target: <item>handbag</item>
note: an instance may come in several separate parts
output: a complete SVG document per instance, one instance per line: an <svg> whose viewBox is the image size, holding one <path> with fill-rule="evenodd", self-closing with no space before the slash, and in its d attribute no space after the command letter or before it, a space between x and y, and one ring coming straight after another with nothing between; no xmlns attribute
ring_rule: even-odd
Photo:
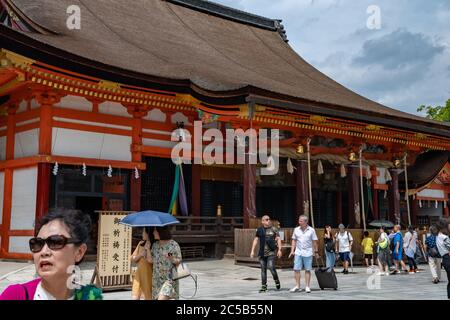
<svg viewBox="0 0 450 320"><path fill-rule="evenodd" d="M333 249L335 249L335 245L334 241L328 241L327 243L326 241L325 247L326 251L332 253L336 250Z"/></svg>
<svg viewBox="0 0 450 320"><path fill-rule="evenodd" d="M441 258L441 256L437 248L438 247L430 247L432 248L428 248L427 252L430 257L435 258Z"/></svg>
<svg viewBox="0 0 450 320"><path fill-rule="evenodd" d="M177 266L173 268L176 269L176 277L172 278L174 281L189 277L190 275L191 277L191 272L189 268L186 263L182 262Z"/></svg>

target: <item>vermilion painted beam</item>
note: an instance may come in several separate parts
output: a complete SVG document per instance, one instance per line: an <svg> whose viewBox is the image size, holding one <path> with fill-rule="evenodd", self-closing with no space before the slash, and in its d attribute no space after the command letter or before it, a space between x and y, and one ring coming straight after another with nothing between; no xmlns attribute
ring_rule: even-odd
<svg viewBox="0 0 450 320"><path fill-rule="evenodd" d="M95 113L86 111L74 110L66 109L55 107L53 110L53 117L66 118L84 121L101 123L132 127L133 123L133 119L131 118L117 116L99 113Z"/></svg>
<svg viewBox="0 0 450 320"><path fill-rule="evenodd" d="M41 163L49 163L51 164L57 162L60 164L78 165L82 165L84 162L87 166L102 167L107 167L110 165L115 168L128 169L133 169L136 167L140 170L146 170L146 164L141 162L133 162L113 160L104 160L88 158L60 156L45 156L39 155L37 156L27 157L13 160L1 161L0 164L0 170L11 168L27 167Z"/></svg>
<svg viewBox="0 0 450 320"><path fill-rule="evenodd" d="M15 253L3 252L2 254L2 258L9 259L26 260L33 260L33 258L32 254L19 253Z"/></svg>
<svg viewBox="0 0 450 320"><path fill-rule="evenodd" d="M67 129L83 131L100 133L116 135L127 136L131 136L131 130L127 130L107 127L98 126L83 124L67 122L59 121L54 121L53 124L54 127L62 128Z"/></svg>
<svg viewBox="0 0 450 320"><path fill-rule="evenodd" d="M40 117L40 107L38 108L32 109L29 111L21 112L15 115L15 120L16 124L22 122L26 121Z"/></svg>
<svg viewBox="0 0 450 320"><path fill-rule="evenodd" d="M40 123L38 120L37 122L29 123L24 125L16 126L16 133L24 132L27 131L35 129L40 128Z"/></svg>
<svg viewBox="0 0 450 320"><path fill-rule="evenodd" d="M8 235L11 236L34 236L35 232L35 230L10 230L9 232L8 230Z"/></svg>

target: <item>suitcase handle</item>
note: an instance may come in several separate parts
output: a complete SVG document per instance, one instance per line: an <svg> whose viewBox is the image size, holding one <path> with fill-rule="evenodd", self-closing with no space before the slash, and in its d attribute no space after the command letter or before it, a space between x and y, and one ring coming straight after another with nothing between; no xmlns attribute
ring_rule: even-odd
<svg viewBox="0 0 450 320"><path fill-rule="evenodd" d="M320 269L322 266L324 269L325 265L323 259L320 255L318 259L314 254L313 256L316 261L317 265ZM321 261L321 264L318 262Z"/></svg>

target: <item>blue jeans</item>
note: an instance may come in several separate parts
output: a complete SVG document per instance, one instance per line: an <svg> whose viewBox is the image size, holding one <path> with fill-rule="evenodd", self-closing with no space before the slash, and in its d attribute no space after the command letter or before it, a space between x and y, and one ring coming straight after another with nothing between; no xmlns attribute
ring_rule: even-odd
<svg viewBox="0 0 450 320"><path fill-rule="evenodd" d="M326 268L333 268L335 265L335 253L333 252L329 252L326 250L325 249L326 264Z"/></svg>
<svg viewBox="0 0 450 320"><path fill-rule="evenodd" d="M300 271L304 269L304 270L309 272L310 271L312 270L312 262L313 258L312 256L306 257L298 255L295 255L294 262L294 271Z"/></svg>
<svg viewBox="0 0 450 320"><path fill-rule="evenodd" d="M274 261L275 257L275 256L271 255L273 256L261 257L260 256L259 260L261 268L261 278L262 284L263 286L267 285L267 271L268 269L271 273L275 282L279 281L278 280L278 275L276 270Z"/></svg>

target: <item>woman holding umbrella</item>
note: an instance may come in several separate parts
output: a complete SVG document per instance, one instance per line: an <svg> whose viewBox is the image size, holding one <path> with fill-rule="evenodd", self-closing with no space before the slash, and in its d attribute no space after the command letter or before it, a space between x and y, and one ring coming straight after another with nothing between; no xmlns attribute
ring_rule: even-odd
<svg viewBox="0 0 450 320"><path fill-rule="evenodd" d="M153 264L152 293L152 298L160 300L179 299L179 288L178 281L174 280L177 276L176 271L177 266L181 263L181 249L177 242L173 240L170 232L167 226L179 223L178 219L167 213L148 210L130 214L123 218L120 223L133 227L151 227L155 242L151 245L150 256L148 256L148 262Z"/></svg>
<svg viewBox="0 0 450 320"><path fill-rule="evenodd" d="M152 300L152 272L153 266L151 262L151 248L153 241L153 235L151 229L148 227L144 227L142 236L143 240L139 243L132 255L132 262L137 264L137 268L136 273L133 280L132 293L132 300L140 300L143 295L145 300Z"/></svg>

